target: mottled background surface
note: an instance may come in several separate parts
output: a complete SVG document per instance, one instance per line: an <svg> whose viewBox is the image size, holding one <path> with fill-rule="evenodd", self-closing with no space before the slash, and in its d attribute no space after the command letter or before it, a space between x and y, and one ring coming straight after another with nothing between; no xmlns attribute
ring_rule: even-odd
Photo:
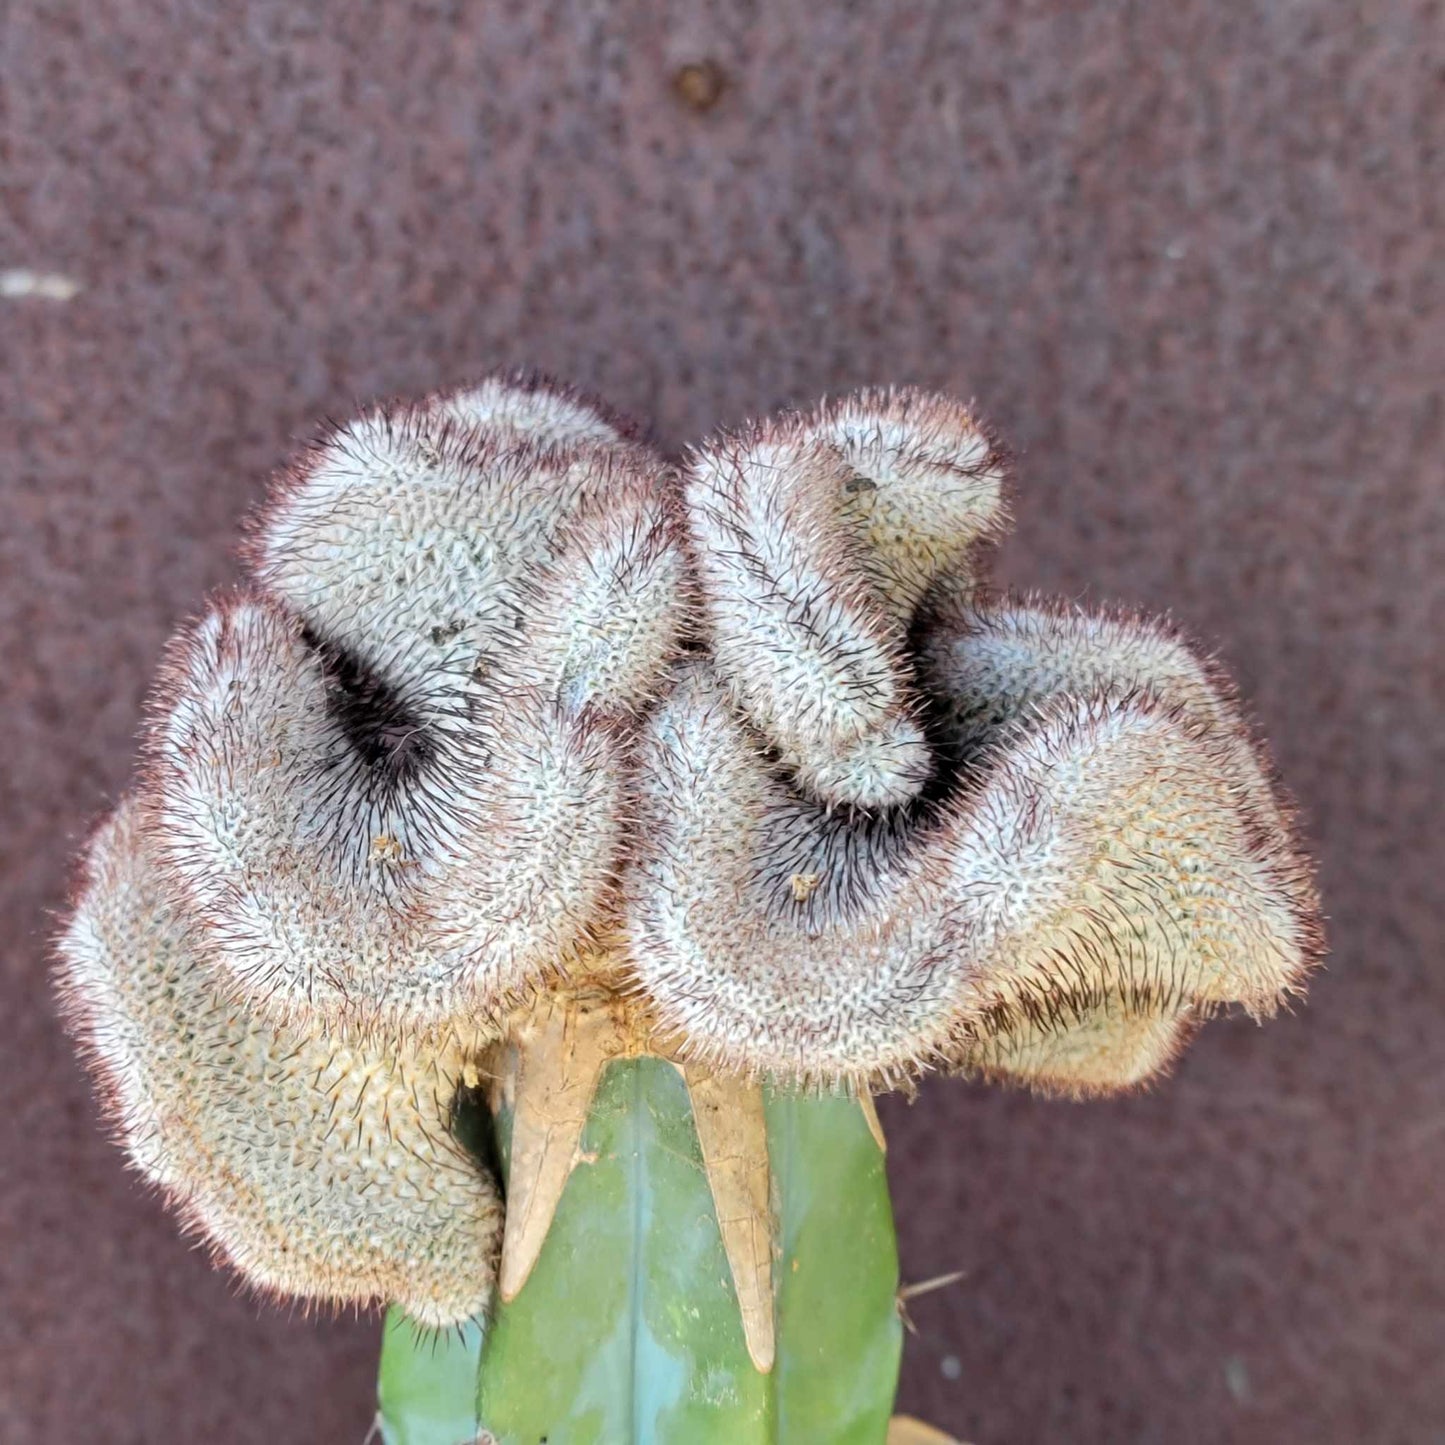
<svg viewBox="0 0 1445 1445"><path fill-rule="evenodd" d="M971 393L1022 452L1018 533L1000 563L1007 581L1166 609L1221 651L1253 701L1321 849L1334 954L1304 1013L1269 1027L1215 1026L1168 1085L1149 1097L1080 1108L941 1084L887 1111L907 1276L965 1269L964 1283L917 1304L902 1401L981 1445L1117 1442L1425 1442L1445 1438L1445 984L1439 907L1445 774L1440 634L1445 546L1441 379L1445 364L1445 16L1425 0L1182 0L1166 5L1024 0L628 4L617 0L319 4L285 0L0 0L0 921L0 1439L8 1445L361 1442L369 1419L376 1328L262 1311L185 1248L106 1143L46 998L45 941L77 838L127 780L142 693L168 630L231 570L234 529L272 467L317 418L381 393L421 391L500 364L540 364L651 418L668 446L767 407L866 382L904 380ZM690 108L672 86L679 65L711 59L727 83L711 109Z"/></svg>

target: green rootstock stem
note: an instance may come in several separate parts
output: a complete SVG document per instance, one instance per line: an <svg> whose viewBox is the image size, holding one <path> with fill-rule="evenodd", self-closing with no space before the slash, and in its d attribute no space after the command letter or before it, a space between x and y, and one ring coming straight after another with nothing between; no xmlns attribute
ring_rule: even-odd
<svg viewBox="0 0 1445 1445"><path fill-rule="evenodd" d="M474 1328L442 1337L419 1333L394 1312L387 1320L380 1379L381 1431L388 1445L455 1445L490 1436L502 1445L867 1445L884 1445L901 1353L896 1247L883 1157L855 1100L769 1093L766 1110L777 1249L774 1271L776 1363L765 1375L750 1360L684 1081L671 1063L645 1057L612 1064L602 1080L583 1141L584 1161L571 1176L534 1272L514 1301L499 1308L483 1334ZM504 1162L509 1120L498 1120Z"/></svg>

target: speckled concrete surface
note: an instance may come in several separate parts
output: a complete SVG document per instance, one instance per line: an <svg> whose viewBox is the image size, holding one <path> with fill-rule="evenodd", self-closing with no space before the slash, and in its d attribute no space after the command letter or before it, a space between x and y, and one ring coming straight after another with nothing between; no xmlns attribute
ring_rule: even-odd
<svg viewBox="0 0 1445 1445"><path fill-rule="evenodd" d="M1006 581L1165 609L1219 648L1245 685L1319 842L1335 952L1304 1013L1266 1029L1218 1025L1154 1096L1080 1108L940 1084L886 1111L907 1275L965 1269L964 1283L916 1304L903 1403L983 1445L1424 1443L1445 1433L1445 973L1439 903L1445 798L1442 377L1445 373L1445 18L1440 5L1399 0L1147 5L1030 0L906 3L302 3L298 0L18 0L0 8L0 701L0 1050L8 1081L0 1135L0 1439L10 1445L362 1441L369 1420L374 1324L307 1321L255 1306L184 1247L105 1142L47 1002L44 943L78 836L127 779L141 695L168 629L230 572L234 527L270 469L314 419L379 393L422 390L493 365L531 363L568 375L652 420L667 445L775 404L869 381L905 380L972 393L1022 452L1018 534L1001 559ZM708 60L726 83L711 108L691 108L671 84L680 65Z"/></svg>

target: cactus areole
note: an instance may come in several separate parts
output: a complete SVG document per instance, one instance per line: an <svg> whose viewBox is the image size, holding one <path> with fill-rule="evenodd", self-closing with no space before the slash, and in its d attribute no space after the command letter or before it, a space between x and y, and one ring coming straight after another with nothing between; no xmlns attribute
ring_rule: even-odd
<svg viewBox="0 0 1445 1445"><path fill-rule="evenodd" d="M1289 808L1224 676L1164 623L991 590L981 560L1005 524L1010 467L991 433L964 404L915 391L871 391L715 436L669 465L625 421L579 394L532 377L502 377L415 404L381 406L326 434L282 471L247 535L245 585L218 598L171 646L149 709L139 783L95 833L57 957L59 996L125 1151L195 1233L261 1292L341 1305L389 1304L376 1432L394 1445L853 1442L942 1438L890 1416L900 1348L897 1267L874 1094L938 1073L1006 1080L1073 1097L1133 1088L1165 1070L1201 1021L1230 1007L1263 1017L1300 989L1321 947L1316 898Z"/></svg>

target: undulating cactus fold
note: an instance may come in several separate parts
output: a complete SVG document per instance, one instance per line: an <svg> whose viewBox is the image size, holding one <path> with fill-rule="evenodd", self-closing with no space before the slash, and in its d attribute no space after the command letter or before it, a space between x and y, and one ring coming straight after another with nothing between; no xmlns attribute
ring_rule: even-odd
<svg viewBox="0 0 1445 1445"><path fill-rule="evenodd" d="M451 1133L451 1109L467 1053L458 1038L418 1045L350 1042L275 1025L220 997L198 959L192 927L167 899L138 806L128 801L102 828L91 846L86 889L63 938L62 988L66 1011L95 1071L120 1138L141 1173L170 1197L186 1222L254 1286L267 1294L359 1304L396 1299L417 1321L440 1327L485 1309L504 1219L498 1186Z"/></svg>
<svg viewBox="0 0 1445 1445"><path fill-rule="evenodd" d="M64 1006L132 1161L209 1244L261 1290L341 1303L393 1302L437 1337L389 1327L381 1427L397 1445L430 1445L460 1420L494 1440L883 1441L897 1368L896 1266L870 1095L937 1070L1082 1096L1137 1086L1166 1068L1203 1019L1232 1006L1263 1017L1300 989L1320 946L1317 901L1284 798L1222 672L1161 622L996 593L983 580L984 551L1004 530L1008 457L969 406L916 391L870 392L719 435L670 466L603 406L537 379L504 377L412 405L379 406L322 437L279 475L243 549L248 575L172 644L149 712L139 786L95 836L57 965Z"/></svg>

